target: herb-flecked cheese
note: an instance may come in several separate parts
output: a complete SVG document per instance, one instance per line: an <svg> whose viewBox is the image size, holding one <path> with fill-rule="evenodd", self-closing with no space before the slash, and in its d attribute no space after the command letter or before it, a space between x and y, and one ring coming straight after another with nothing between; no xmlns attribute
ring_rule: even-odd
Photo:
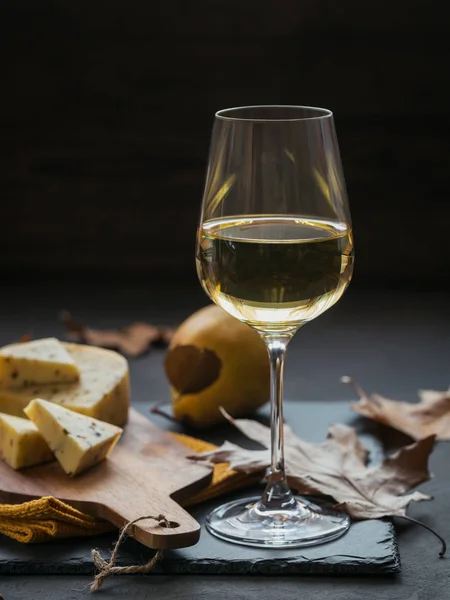
<svg viewBox="0 0 450 600"><path fill-rule="evenodd" d="M0 456L8 465L14 469L18 469L47 462L54 459L52 452L34 424L30 420L23 418L5 414L0 414Z"/></svg>
<svg viewBox="0 0 450 600"><path fill-rule="evenodd" d="M18 416L23 416L23 411L32 399L39 397L72 410L119 426L125 424L127 420L130 397L129 373L127 360L121 355L113 351L79 344L60 342L63 346L75 363L80 373L80 380L74 383L56 384L42 384L20 389L8 389L0 388L0 412L6 413Z"/></svg>
<svg viewBox="0 0 450 600"><path fill-rule="evenodd" d="M39 398L32 401L25 409L25 413L36 426L66 473L71 476L82 472L105 459L120 437L122 429L114 425L74 412L63 407Z"/></svg>
<svg viewBox="0 0 450 600"><path fill-rule="evenodd" d="M76 382L80 376L77 365L59 340L55 338L46 338L27 342L13 344L0 348L0 386L17 388L30 386L35 384Z"/></svg>

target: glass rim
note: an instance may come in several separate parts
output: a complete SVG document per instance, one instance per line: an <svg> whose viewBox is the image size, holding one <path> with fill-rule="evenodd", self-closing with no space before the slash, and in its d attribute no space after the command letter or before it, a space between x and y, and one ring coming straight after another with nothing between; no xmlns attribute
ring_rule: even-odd
<svg viewBox="0 0 450 600"><path fill-rule="evenodd" d="M271 105L252 105L233 107L219 110L215 114L215 118L225 121L258 122L294 122L320 120L328 119L333 117L333 112L329 109L318 107L302 105L279 105L273 104ZM230 116L226 113L232 113L235 111L244 111L248 109L294 109L319 113L311 116L275 118L260 118L240 116L238 117Z"/></svg>

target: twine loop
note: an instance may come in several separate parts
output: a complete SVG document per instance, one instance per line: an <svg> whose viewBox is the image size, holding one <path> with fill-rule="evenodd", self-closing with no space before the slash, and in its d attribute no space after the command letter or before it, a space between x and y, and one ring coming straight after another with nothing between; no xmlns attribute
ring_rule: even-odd
<svg viewBox="0 0 450 600"><path fill-rule="evenodd" d="M92 549L91 553L92 559L98 571L93 582L89 588L93 592L98 591L106 578L112 575L121 574L149 573L163 554L162 550L158 550L154 556L144 565L115 566L118 551L128 532L133 525L141 520L151 519L157 522L159 526L171 528L173 526L164 515L160 514L157 516L150 515L137 518L127 523L121 530L118 538L111 553L109 560L105 560L97 549Z"/></svg>

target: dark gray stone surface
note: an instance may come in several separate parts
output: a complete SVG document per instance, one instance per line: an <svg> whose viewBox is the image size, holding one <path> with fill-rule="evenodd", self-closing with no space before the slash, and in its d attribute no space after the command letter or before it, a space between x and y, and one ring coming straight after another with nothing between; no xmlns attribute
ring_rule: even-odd
<svg viewBox="0 0 450 600"><path fill-rule="evenodd" d="M260 550L241 546L237 547L213 537L204 529L199 543L193 547L167 552L154 569L153 574L193 574L274 575L322 574L341 575L346 574L369 575L391 575L400 572L400 564L393 526L390 522L375 521L354 523L348 533L339 540L311 548L284 550ZM117 536L107 534L94 538L22 547L12 540L2 538L0 552L0 574L28 574L43 575L66 574L92 575L94 571L90 553L92 547L100 548L106 558ZM153 552L129 538L122 546L117 563L119 565L141 564L153 557ZM202 523L207 510L216 504L212 503L195 512Z"/></svg>
<svg viewBox="0 0 450 600"><path fill-rule="evenodd" d="M350 398L349 390L338 381L341 374L351 374L369 389L400 399L415 401L418 388L445 389L449 383L448 359L450 348L450 296L442 294L392 292L388 290L362 291L352 286L337 306L298 333L290 349L286 372L286 396L293 401L285 404L287 421L297 415L301 427L298 433L318 442L333 415L332 408L336 401ZM402 562L402 574L387 577L311 575L307 576L195 575L188 576L162 575L118 577L106 582L100 597L105 600L132 598L151 600L267 600L278 597L285 600L450 600L450 572L448 558L439 560L437 541L422 528L397 520L395 525ZM5 343L27 331L36 336L63 333L55 317L61 308L71 309L76 316L98 326L125 324L131 320L142 319L165 322L178 321L195 308L207 303L201 292L175 291L173 285L165 288L153 282L134 288L107 285L103 287L82 287L78 281L70 285L40 285L39 292L24 285L21 289L4 289L0 297L0 343ZM87 596L92 575L40 575L0 575L0 592L6 600L78 600ZM409 510L410 515L425 522L450 540L450 521L448 517L450 443L437 443L429 464L435 477L419 489L434 496L434 501L413 504ZM142 408L168 397L168 387L161 370L164 352L157 351L132 362L133 399ZM375 425L348 413L342 416L357 427L367 445L371 443L373 460L409 439L387 428ZM52 552L68 556L74 543L70 540L64 549L54 546ZM218 430L209 430L208 435L212 441L220 441ZM11 541L0 540L0 548ZM315 422L322 422L321 427L313 427Z"/></svg>
<svg viewBox="0 0 450 600"><path fill-rule="evenodd" d="M367 575L390 575L400 571L399 556L392 523L380 521L366 521L353 524L347 534L337 540L323 545L299 549L283 550L258 549L234 545L217 539L203 528L201 541L195 546L170 552L162 563L161 568L162 572L185 573L232 574L237 575L250 574L275 575L321 574L334 575L354 574ZM205 513L205 509L194 511L194 514L203 525ZM218 504L216 500L207 506L208 509Z"/></svg>
<svg viewBox="0 0 450 600"><path fill-rule="evenodd" d="M206 514L219 503L247 494L256 496L263 488L256 488L210 501L192 509L193 514L203 526L200 542L194 546L165 553L163 561L155 568L155 573L214 574L312 574L316 573L339 574L365 574L382 575L400 572L400 564L393 526L389 521L376 520L354 523L347 534L335 541L317 546L298 549L276 550L264 550L227 543L212 536L203 525ZM0 574L14 573L29 574L93 574L91 549L95 547L106 553L112 546L117 536L108 534L94 538L81 538L28 546L3 538L0 547ZM286 402L286 419L296 431L303 429L307 431L310 439L322 440L330 423L348 421L352 419L346 402L304 404L302 411L295 402ZM148 560L153 555L152 551L129 538L120 551L118 565L139 564ZM218 427L206 436L219 442L226 438L244 444L246 440L231 427ZM371 452L372 460L376 461L381 458L383 451L378 438L361 431L361 435ZM259 416L263 421L268 422L267 407L260 411ZM167 427L168 421L157 416L158 425ZM145 413L147 405L137 405ZM177 426L170 426L171 430L182 429Z"/></svg>

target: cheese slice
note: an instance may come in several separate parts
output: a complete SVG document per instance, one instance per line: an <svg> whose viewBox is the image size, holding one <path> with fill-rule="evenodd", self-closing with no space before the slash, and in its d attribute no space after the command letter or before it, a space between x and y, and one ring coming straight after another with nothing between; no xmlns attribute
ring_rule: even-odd
<svg viewBox="0 0 450 600"><path fill-rule="evenodd" d="M61 343L55 338L48 338L14 344L0 348L0 387L24 387L36 384L72 382L77 381L80 375L77 365Z"/></svg>
<svg viewBox="0 0 450 600"><path fill-rule="evenodd" d="M25 409L25 413L34 423L66 473L71 476L78 474L105 459L118 440L122 432L121 428L75 412L37 397Z"/></svg>
<svg viewBox="0 0 450 600"><path fill-rule="evenodd" d="M80 373L80 378L78 382L62 384L45 384L32 386L18 390L0 388L0 411L18 416L23 416L23 410L31 400L38 397L66 407L74 411L117 425L122 425L127 421L130 393L128 364L125 358L116 352L79 344L61 342L63 347L76 364Z"/></svg>
<svg viewBox="0 0 450 600"><path fill-rule="evenodd" d="M50 461L54 458L52 452L34 424L30 420L0 413L0 456L12 469L17 469Z"/></svg>

